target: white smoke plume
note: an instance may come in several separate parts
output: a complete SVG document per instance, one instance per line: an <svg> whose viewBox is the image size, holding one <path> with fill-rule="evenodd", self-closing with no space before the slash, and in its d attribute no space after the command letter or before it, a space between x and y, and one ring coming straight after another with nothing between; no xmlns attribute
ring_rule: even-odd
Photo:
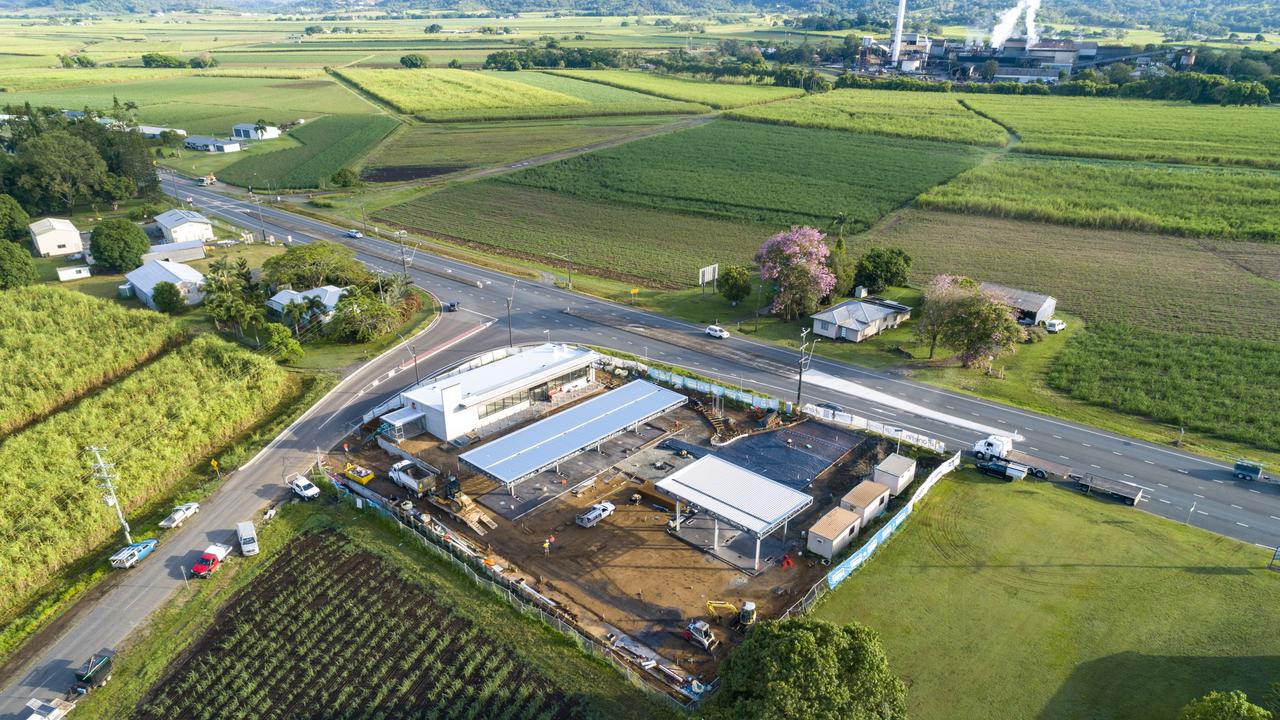
<svg viewBox="0 0 1280 720"><path fill-rule="evenodd" d="M1026 13L1025 21L1026 35L1029 45L1033 45L1039 42L1039 36L1035 26L1035 15L1041 4L1041 0L1019 0L1016 5L1000 14L998 21L992 30L991 39L992 48L1001 48L1012 35L1017 24L1019 17Z"/></svg>

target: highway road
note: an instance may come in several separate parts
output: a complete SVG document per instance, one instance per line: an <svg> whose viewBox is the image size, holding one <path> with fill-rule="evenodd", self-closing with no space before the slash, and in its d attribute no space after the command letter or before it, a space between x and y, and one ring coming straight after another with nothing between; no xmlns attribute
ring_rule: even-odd
<svg viewBox="0 0 1280 720"><path fill-rule="evenodd" d="M30 697L57 697L70 685L72 669L99 648L117 646L183 585L183 571L208 543L232 541L235 523L288 496L283 478L310 465L318 448L333 447L362 414L414 381L414 354L422 376L507 342L566 341L615 348L791 400L795 398L799 357L794 351L738 337L723 341L707 338L700 327L419 251L414 252L410 272L414 282L443 300L460 300L462 311L442 314L433 326L346 376L339 385L242 468L229 475L199 513L176 532L166 534L159 552L120 578L99 600L80 604L64 632L9 676L0 695L0 718L25 718L22 706ZM965 448L985 434L973 426L985 426L1025 436L1019 447L1086 471L1138 483L1151 491L1140 509L1269 548L1280 543L1280 487L1238 482L1220 462L876 372L816 357L805 374L804 401L836 403L852 413L942 439L953 449ZM241 226L300 243L323 238L352 245L361 260L378 270L399 271L400 246L377 238L346 239L343 228L224 195L181 178L164 176L164 189L179 199L192 198L197 209ZM867 392L884 393L883 401L866 400ZM507 298L513 299L508 327Z"/></svg>
<svg viewBox="0 0 1280 720"><path fill-rule="evenodd" d="M1280 546L1280 486L1234 480L1228 465L1174 448L1149 443L894 376L815 356L805 378L804 401L834 403L855 414L943 439L951 449L966 448L986 434L961 424L976 424L1024 436L1018 448L1074 467L1077 472L1092 473L1139 484L1148 490L1142 510L1265 547ZM465 312L495 325L467 342L477 352L507 342L506 300L512 297L511 333L517 343L546 339L593 344L634 353L788 399L795 398L799 358L795 351L737 336L725 341L710 340L698 326L482 268L417 250L410 270L414 282L445 300L460 299ZM303 243L315 238L342 241L357 250L359 257L375 268L398 272L400 249L395 242L374 237L346 238L344 228L268 206L257 206L179 177L165 176L165 190L179 198L193 197L197 208L239 225ZM955 418L944 422L912 410L913 405ZM886 402L868 402L865 390L886 394Z"/></svg>

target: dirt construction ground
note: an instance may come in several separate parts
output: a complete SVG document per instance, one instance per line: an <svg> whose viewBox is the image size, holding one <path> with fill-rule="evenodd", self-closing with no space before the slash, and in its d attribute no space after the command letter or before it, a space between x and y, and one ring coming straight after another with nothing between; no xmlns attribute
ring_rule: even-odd
<svg viewBox="0 0 1280 720"><path fill-rule="evenodd" d="M775 617L803 596L829 569L814 556L805 554L801 530L810 526L894 447L880 438L859 436L850 443L850 452L834 466L814 479L807 491L816 498L813 506L791 522L784 550L762 558L761 572L754 578L667 532L673 500L657 493L652 483L688 461L661 443L635 453L588 485L564 493L514 522L490 511L498 527L472 539L489 549L493 561L509 568L543 593L570 607L582 626L602 637L612 632L628 635L697 674L713 675L719 662L741 638L729 629L727 616L715 632L724 644L712 657L683 638L681 631L690 620L708 618L706 601L755 602L761 617ZM669 438L710 450L711 425L687 406L658 419L654 424L674 429ZM379 475L368 487L387 496L405 494L384 478L393 458L375 446L351 456ZM456 453L426 438L402 445L437 467L456 469ZM616 506L615 514L589 529L577 525L574 518L593 504L607 500ZM495 484L475 475L463 478L462 489L476 498ZM791 568L780 567L783 551L796 561ZM428 511L431 504L418 500L415 506ZM744 413L737 422L751 423ZM804 425L786 432L804 432ZM554 537L548 551L543 544Z"/></svg>

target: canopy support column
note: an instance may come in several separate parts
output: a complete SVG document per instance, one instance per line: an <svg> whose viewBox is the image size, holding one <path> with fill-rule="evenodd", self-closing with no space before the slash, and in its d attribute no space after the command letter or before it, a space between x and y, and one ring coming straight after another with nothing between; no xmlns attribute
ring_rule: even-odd
<svg viewBox="0 0 1280 720"><path fill-rule="evenodd" d="M757 572L759 569L759 562L760 548L761 538L757 535L756 540L755 557L754 568Z"/></svg>

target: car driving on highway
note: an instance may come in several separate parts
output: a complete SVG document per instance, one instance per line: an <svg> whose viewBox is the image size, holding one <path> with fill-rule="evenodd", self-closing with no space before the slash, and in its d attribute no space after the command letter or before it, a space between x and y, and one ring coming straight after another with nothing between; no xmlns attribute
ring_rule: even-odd
<svg viewBox="0 0 1280 720"><path fill-rule="evenodd" d="M345 232L346 237L360 239L358 238L363 238L363 233L360 231L355 229L351 229Z"/></svg>
<svg viewBox="0 0 1280 720"><path fill-rule="evenodd" d="M710 325L705 330L706 334L712 337L723 339L729 338L730 334L727 330L717 325Z"/></svg>

